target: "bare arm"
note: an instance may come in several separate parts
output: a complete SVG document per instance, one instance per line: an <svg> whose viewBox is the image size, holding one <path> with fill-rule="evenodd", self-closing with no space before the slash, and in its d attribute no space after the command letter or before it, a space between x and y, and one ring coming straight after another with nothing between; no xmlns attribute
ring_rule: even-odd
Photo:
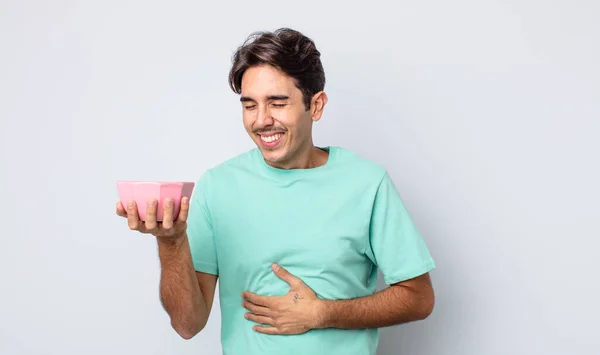
<svg viewBox="0 0 600 355"><path fill-rule="evenodd" d="M316 328L337 328L348 329L379 328L424 319L430 315L434 306L434 295L429 274L427 273L416 278L395 284L370 296L346 300L324 301L320 318Z"/></svg>
<svg viewBox="0 0 600 355"><path fill-rule="evenodd" d="M428 273L403 282L396 283L384 290L369 296L359 298L343 300L325 300L317 297L314 291L300 279L278 265L273 265L273 270L278 277L289 284L290 288L289 292L282 296L265 296L246 291L241 294L244 299L242 304L249 312L245 313L246 318L258 324L252 328L258 332L269 334L301 334L312 329L325 328L355 329L378 328L424 319L432 312L434 304L434 294Z"/></svg>
<svg viewBox="0 0 600 355"><path fill-rule="evenodd" d="M158 249L161 266L160 289L160 299L163 307L170 316L172 326L181 337L189 339L202 330L206 324L212 307L217 279L216 275L197 272L194 269L186 230L189 207L189 199L185 197L181 199L181 209L177 219L173 221L173 202L170 198L165 200L163 222L157 222L156 217L157 203L156 199L149 201L146 210L145 222L140 221L135 202L128 204L127 209L118 201L116 211L119 216L127 218L130 229L155 236L158 244Z"/></svg>
<svg viewBox="0 0 600 355"><path fill-rule="evenodd" d="M187 237L186 233L182 237L165 239L157 237L159 254L161 265L160 294L161 303L170 317L172 326L183 339L190 339L204 328L208 320L212 306L218 276L194 271Z"/></svg>

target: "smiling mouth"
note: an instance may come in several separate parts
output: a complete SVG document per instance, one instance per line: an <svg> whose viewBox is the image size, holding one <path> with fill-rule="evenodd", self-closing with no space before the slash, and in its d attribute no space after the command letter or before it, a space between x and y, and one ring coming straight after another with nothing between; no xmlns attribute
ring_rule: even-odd
<svg viewBox="0 0 600 355"><path fill-rule="evenodd" d="M268 143L273 143L280 140L283 135L283 133L274 133L276 134L267 135L263 135L259 134L259 137L263 142Z"/></svg>

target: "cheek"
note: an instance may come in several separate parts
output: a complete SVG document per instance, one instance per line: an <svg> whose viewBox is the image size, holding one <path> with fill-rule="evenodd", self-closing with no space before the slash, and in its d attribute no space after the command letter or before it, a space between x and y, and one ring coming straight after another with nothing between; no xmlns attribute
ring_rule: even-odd
<svg viewBox="0 0 600 355"><path fill-rule="evenodd" d="M250 131L253 129L254 121L255 121L252 115L250 114L244 113L242 117L243 123L244 126L246 130Z"/></svg>
<svg viewBox="0 0 600 355"><path fill-rule="evenodd" d="M303 121L307 120L306 119L303 114L296 111L291 110L287 111L280 112L277 117L277 121L283 125L291 131L295 132L297 134L302 130L305 125Z"/></svg>
<svg viewBox="0 0 600 355"><path fill-rule="evenodd" d="M310 126L312 123L311 119L307 115L300 113L296 113L285 123L289 128L294 131L295 135L300 136L304 136L309 134Z"/></svg>
<svg viewBox="0 0 600 355"><path fill-rule="evenodd" d="M296 125L291 117L285 114L281 114L277 117L276 118L276 122L277 120L279 126L283 126L289 130L289 131L293 131Z"/></svg>

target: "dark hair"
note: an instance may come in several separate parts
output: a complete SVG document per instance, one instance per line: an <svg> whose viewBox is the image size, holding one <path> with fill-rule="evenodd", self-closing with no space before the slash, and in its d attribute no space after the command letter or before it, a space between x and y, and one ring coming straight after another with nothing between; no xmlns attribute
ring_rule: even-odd
<svg viewBox="0 0 600 355"><path fill-rule="evenodd" d="M232 60L233 64L229 76L229 85L234 92L240 94L242 77L245 71L252 66L267 64L277 68L294 79L296 85L302 93L306 110L310 109L310 102L313 95L318 92L323 90L325 85L325 76L320 57L320 53L311 39L299 32L288 28L281 28L273 32L260 31L252 33L233 55Z"/></svg>

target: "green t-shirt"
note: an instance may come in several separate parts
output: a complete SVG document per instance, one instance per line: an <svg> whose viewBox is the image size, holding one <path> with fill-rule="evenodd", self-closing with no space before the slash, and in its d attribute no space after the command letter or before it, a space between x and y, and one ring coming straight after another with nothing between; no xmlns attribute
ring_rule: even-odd
<svg viewBox="0 0 600 355"><path fill-rule="evenodd" d="M298 335L269 335L256 332L251 328L257 324L243 317L247 310L242 305L241 293L247 291L266 296L285 296L290 286L274 274L270 266L276 262L301 279L322 299L337 300L372 295L377 288L377 269L381 270L387 285L422 275L434 268L435 264L422 238L412 221L390 177L382 167L343 148L325 147L330 153L326 164L316 168L284 170L268 166L257 148L239 155L209 170L200 178L192 196L188 222L188 234L195 271L218 275L222 330L221 341L224 355L259 355L284 354L375 355L378 342L378 329L348 330L331 328L314 330Z"/></svg>

